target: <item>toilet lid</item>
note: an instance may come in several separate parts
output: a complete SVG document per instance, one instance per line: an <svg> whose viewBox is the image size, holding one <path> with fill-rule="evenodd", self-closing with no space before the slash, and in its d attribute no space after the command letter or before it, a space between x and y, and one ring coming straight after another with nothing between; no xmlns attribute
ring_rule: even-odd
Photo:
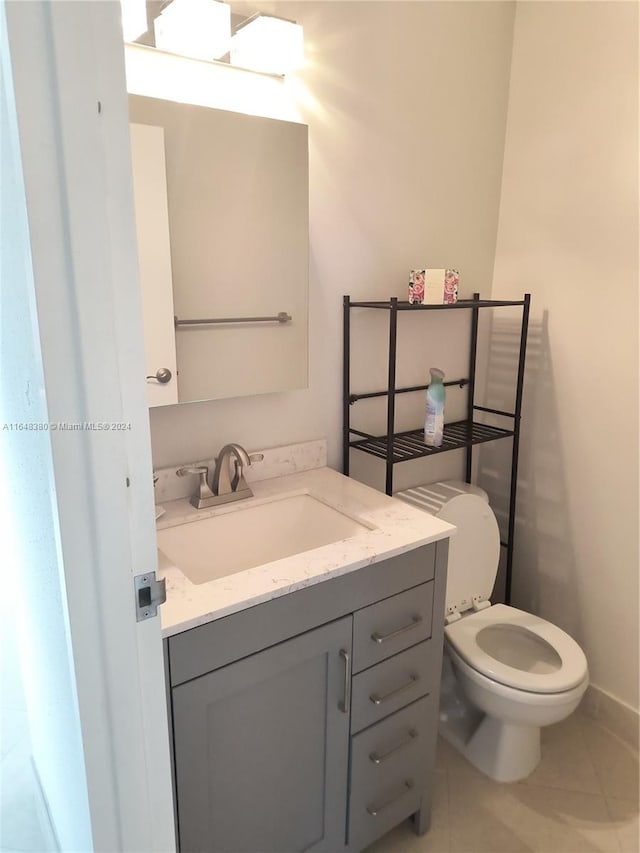
<svg viewBox="0 0 640 853"><path fill-rule="evenodd" d="M471 607L473 599L488 600L492 592L498 567L500 548L500 537L497 521L487 501L474 494L461 494L447 501L437 514L439 518L456 526L458 531L449 541L446 599L446 612L465 611Z"/></svg>
<svg viewBox="0 0 640 853"><path fill-rule="evenodd" d="M497 682L520 690L538 693L555 693L569 690L581 683L588 675L587 661L581 648L569 635L556 626L541 618L509 606L498 604L467 616L445 627L445 639L472 668Z"/></svg>

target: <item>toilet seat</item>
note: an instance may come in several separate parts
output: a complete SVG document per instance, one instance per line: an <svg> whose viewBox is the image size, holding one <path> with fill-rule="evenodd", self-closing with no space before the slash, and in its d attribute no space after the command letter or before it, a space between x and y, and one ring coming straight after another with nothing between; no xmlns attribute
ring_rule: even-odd
<svg viewBox="0 0 640 853"><path fill-rule="evenodd" d="M564 631L544 619L506 605L498 604L468 615L445 627L445 636L450 645L469 666L497 682L516 689L534 693L558 693L572 689L584 681L588 671L586 658L580 646Z"/></svg>
<svg viewBox="0 0 640 853"><path fill-rule="evenodd" d="M458 530L449 543L447 579L445 604L447 617L469 610L481 602L488 602L494 585L500 556L500 535L496 518L489 505L486 494L480 489L455 480L425 486L421 486L399 492L395 496L412 505L435 514L441 519L455 526Z"/></svg>

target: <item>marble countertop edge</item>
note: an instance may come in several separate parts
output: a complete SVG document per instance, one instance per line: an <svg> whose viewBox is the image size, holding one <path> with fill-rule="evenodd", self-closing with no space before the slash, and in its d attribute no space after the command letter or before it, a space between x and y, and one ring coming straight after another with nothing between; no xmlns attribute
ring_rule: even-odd
<svg viewBox="0 0 640 853"><path fill-rule="evenodd" d="M177 566L171 564L160 554L159 576L167 581L167 602L160 608L162 635L166 638L276 598L379 562L453 535L456 527L327 468L318 468L251 484L255 496L242 502L246 506L266 503L296 494L308 494L369 527L357 535L200 584L193 584ZM159 530L234 511L239 504L231 504L205 510L195 510L185 498L165 504L166 512L156 525Z"/></svg>

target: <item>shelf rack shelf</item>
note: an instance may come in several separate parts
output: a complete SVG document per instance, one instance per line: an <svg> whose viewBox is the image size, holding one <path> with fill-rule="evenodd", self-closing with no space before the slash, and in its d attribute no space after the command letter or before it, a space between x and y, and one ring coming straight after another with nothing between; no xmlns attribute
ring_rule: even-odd
<svg viewBox="0 0 640 853"><path fill-rule="evenodd" d="M530 304L530 294L525 294L522 300L485 300L476 292L471 300L461 300L451 305L414 305L393 297L387 301L352 301L348 295L343 296L343 335L344 353L343 376L343 473L349 475L350 451L356 449L384 461L386 466L386 494L393 495L393 469L396 464L458 449L465 449L465 481L471 482L473 455L472 446L505 438L512 438L511 476L507 539L500 544L506 549L506 568L505 601L510 604L515 525L518 456L527 335ZM425 446L422 429L395 433L395 399L398 394L426 391L428 385L397 387L396 380L397 330L399 312L446 311L471 310L471 326L468 376L447 382L446 386L456 386L467 389L467 419L445 425L443 444L437 448ZM502 307L521 307L522 317L514 412L508 412L474 404L479 309ZM375 309L389 311L389 337L388 382L386 389L352 394L350 383L351 309ZM357 401L385 396L387 403L387 432L383 435L375 436L350 427L350 409ZM486 424L473 420L476 413L494 414L512 421L509 429Z"/></svg>
<svg viewBox="0 0 640 853"><path fill-rule="evenodd" d="M416 459L448 451L459 449L513 435L513 431L487 425L465 421L459 421L445 425L443 443L441 447L431 447L424 445L424 430L415 430L394 434L392 438L392 464ZM388 450L387 436L367 436L350 442L350 446L386 461ZM364 435L358 431L350 430L353 434Z"/></svg>

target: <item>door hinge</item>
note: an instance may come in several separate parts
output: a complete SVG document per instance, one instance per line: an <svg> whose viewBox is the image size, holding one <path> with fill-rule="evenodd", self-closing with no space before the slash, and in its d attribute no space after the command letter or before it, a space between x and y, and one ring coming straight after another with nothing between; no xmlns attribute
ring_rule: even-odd
<svg viewBox="0 0 640 853"><path fill-rule="evenodd" d="M157 580L155 576L155 572L151 572L140 575L134 577L136 616L136 621L142 621L157 615L157 607L166 601L166 583L165 579Z"/></svg>

